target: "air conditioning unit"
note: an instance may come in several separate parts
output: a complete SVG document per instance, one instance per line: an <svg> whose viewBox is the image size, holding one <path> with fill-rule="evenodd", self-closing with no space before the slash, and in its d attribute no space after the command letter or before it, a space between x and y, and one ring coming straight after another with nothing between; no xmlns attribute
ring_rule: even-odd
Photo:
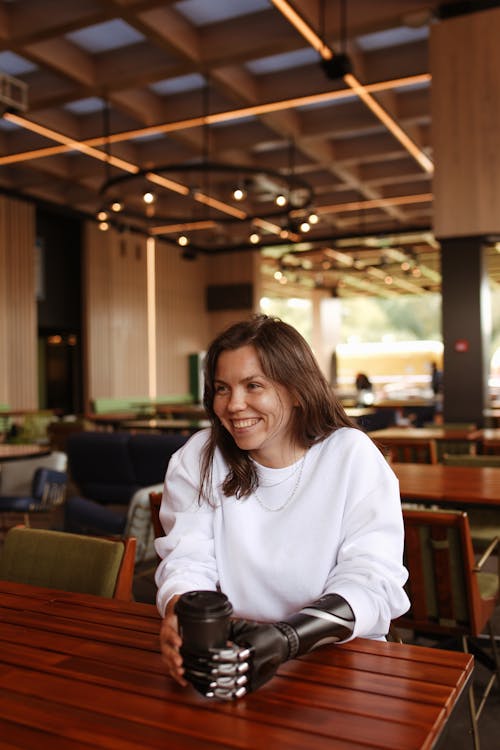
<svg viewBox="0 0 500 750"><path fill-rule="evenodd" d="M28 87L26 83L16 78L0 72L0 113L2 114L7 111L25 112L28 107Z"/></svg>

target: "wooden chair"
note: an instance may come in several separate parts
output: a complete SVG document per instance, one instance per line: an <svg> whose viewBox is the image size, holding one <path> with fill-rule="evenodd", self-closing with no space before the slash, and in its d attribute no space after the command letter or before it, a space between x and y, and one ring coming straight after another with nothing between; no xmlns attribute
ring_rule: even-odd
<svg viewBox="0 0 500 750"><path fill-rule="evenodd" d="M390 462L428 463L433 464L437 464L437 452L436 441L433 439L417 441L403 438L394 439L386 440L385 439L381 447Z"/></svg>
<svg viewBox="0 0 500 750"><path fill-rule="evenodd" d="M134 573L136 540L132 537L124 539L109 539L44 529L38 529L18 526L9 530L5 537L0 558L0 579L68 591L91 594L128 601L132 600L132 586Z"/></svg>
<svg viewBox="0 0 500 750"><path fill-rule="evenodd" d="M479 508L481 509L470 508L468 511L469 521L473 546L476 551L484 551L495 536L500 536L500 510L497 508ZM445 465L454 466L477 467L500 467L500 455L444 454L442 462ZM499 571L500 573L500 545L496 552L498 557Z"/></svg>
<svg viewBox="0 0 500 750"><path fill-rule="evenodd" d="M477 707L475 700L473 683L469 688L469 708L475 749L479 750L478 720L495 680L500 688L500 663L492 621L493 615L499 602L499 580L496 574L483 572L484 564L491 553L499 543L498 537L493 540L488 549L476 564L474 557L467 513L459 511L416 510L403 508L405 528L405 563L409 572L407 591L411 604L410 611L395 621L396 627L408 629L435 637L440 643L444 639L457 639L465 653L470 652L492 671ZM484 630L488 632L492 655L487 654L477 642Z"/></svg>
<svg viewBox="0 0 500 750"><path fill-rule="evenodd" d="M159 515L161 505L162 497L162 492L157 492L153 491L149 493L149 497L151 513L151 519L153 527L154 533L155 538L166 535L161 523Z"/></svg>

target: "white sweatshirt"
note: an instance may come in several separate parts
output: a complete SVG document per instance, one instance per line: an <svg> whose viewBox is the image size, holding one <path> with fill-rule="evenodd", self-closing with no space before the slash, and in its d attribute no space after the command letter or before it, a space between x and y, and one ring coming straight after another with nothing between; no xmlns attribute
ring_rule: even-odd
<svg viewBox="0 0 500 750"><path fill-rule="evenodd" d="M166 476L160 516L166 535L155 541L156 551L162 559L156 572L158 610L163 614L168 601L173 595L192 590L220 588L229 598L236 617L272 622L283 619L327 593L338 593L350 604L356 619L353 636L381 638L388 632L390 621L408 610L409 602L403 588L408 574L402 563L404 532L397 478L378 449L367 435L353 428L341 428L308 450L303 463L281 469L272 469L258 465L259 483L257 493L241 500L223 495L220 486L227 473L227 467L218 449L214 455L213 494L216 507L198 503L201 452L209 434L207 430L197 432L171 458Z"/></svg>

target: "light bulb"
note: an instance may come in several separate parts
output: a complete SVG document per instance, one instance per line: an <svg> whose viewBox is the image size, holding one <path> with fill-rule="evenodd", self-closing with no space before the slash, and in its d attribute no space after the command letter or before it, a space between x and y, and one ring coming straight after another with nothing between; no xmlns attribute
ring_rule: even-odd
<svg viewBox="0 0 500 750"><path fill-rule="evenodd" d="M180 235L177 241L180 246L184 247L188 245L189 244L189 240L187 236L183 235Z"/></svg>
<svg viewBox="0 0 500 750"><path fill-rule="evenodd" d="M246 195L246 191L244 190L240 187L234 189L233 194L233 198L238 201L241 201L245 199Z"/></svg>
<svg viewBox="0 0 500 750"><path fill-rule="evenodd" d="M148 204L150 204L154 202L155 198L155 196L150 192L146 192L143 196L143 201Z"/></svg>
<svg viewBox="0 0 500 750"><path fill-rule="evenodd" d="M102 210L97 213L97 219L102 222L104 222L107 220L108 216L107 212L103 210Z"/></svg>
<svg viewBox="0 0 500 750"><path fill-rule="evenodd" d="M319 222L319 218L317 214L313 212L309 215L308 220L308 221L310 225L314 225L318 223Z"/></svg>
<svg viewBox="0 0 500 750"><path fill-rule="evenodd" d="M114 201L111 205L111 210L114 212L119 212L123 210L124 206L123 202L121 201Z"/></svg>
<svg viewBox="0 0 500 750"><path fill-rule="evenodd" d="M306 221L305 220L301 222L299 226L299 230L304 233L306 233L310 231L310 224Z"/></svg>
<svg viewBox="0 0 500 750"><path fill-rule="evenodd" d="M104 232L109 230L109 223L106 221L101 221L99 224L99 229Z"/></svg>
<svg viewBox="0 0 500 750"><path fill-rule="evenodd" d="M281 207L285 206L287 203L287 198L282 194L278 194L275 199L276 206L277 205Z"/></svg>
<svg viewBox="0 0 500 750"><path fill-rule="evenodd" d="M249 236L250 243L255 244L259 243L260 239L260 235L258 233L254 232Z"/></svg>

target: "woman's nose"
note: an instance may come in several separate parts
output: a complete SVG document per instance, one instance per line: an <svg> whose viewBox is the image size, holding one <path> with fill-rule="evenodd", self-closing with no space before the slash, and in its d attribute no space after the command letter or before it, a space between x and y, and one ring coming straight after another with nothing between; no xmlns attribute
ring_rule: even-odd
<svg viewBox="0 0 500 750"><path fill-rule="evenodd" d="M243 410L246 406L246 401L244 392L240 389L234 389L231 393L227 406L228 410L233 412Z"/></svg>

